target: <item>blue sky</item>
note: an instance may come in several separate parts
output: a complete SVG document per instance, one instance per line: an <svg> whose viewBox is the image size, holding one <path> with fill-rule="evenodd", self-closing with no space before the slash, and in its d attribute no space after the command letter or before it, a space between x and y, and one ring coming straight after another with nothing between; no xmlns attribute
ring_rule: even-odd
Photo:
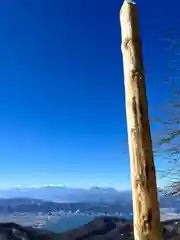
<svg viewBox="0 0 180 240"><path fill-rule="evenodd" d="M122 63L120 44L119 10L122 3L120 0L107 1L99 0L7 0L0 3L0 137L0 187L4 187L52 184L87 187L91 185L113 186L119 189L125 189L130 188L129 161L127 150L127 137L124 98L124 89ZM180 2L175 0L171 11L169 11L169 1L140 1L136 2L139 9L141 34L143 42L143 50L150 115L153 111L153 107L163 102L170 96L168 86L162 82L168 77L167 63L170 55L164 50L167 45L160 38L167 37L173 31L179 31L178 16ZM158 161L157 168L162 167L162 162Z"/></svg>

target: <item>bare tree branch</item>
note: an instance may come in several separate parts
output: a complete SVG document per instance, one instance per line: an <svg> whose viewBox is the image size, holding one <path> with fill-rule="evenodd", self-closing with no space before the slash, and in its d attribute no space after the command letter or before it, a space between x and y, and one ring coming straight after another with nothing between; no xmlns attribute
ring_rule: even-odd
<svg viewBox="0 0 180 240"><path fill-rule="evenodd" d="M154 144L155 145L154 150L156 157L162 156L160 157L167 161L169 168L158 172L161 174L161 178L165 178L168 183L164 190L167 194L177 195L178 193L180 196L180 83L180 57L179 59L180 53L180 34L173 33L170 38L163 38L164 41L168 42L169 46L165 49L170 53L172 53L172 59L169 63L168 66L170 73L169 78L164 82L169 85L173 95L172 99L168 101L164 104L155 108L158 116L153 119L154 123L159 126L160 134L156 133Z"/></svg>

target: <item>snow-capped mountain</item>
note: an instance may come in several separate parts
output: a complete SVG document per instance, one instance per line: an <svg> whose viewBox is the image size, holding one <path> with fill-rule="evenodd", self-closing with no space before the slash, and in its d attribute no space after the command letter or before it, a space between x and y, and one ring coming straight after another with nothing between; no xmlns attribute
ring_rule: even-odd
<svg viewBox="0 0 180 240"><path fill-rule="evenodd" d="M45 186L41 187L18 188L6 189L0 190L0 198L26 198L41 199L50 201L69 202L89 202L98 201L108 202L122 200L122 198L131 201L131 192L129 191L125 191L121 192L113 188L109 188L93 187L88 189L76 188L65 187L57 186Z"/></svg>

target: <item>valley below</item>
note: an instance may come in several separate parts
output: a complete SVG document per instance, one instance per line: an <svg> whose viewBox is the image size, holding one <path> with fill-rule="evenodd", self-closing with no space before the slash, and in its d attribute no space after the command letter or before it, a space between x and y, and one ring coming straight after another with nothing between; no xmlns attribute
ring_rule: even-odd
<svg viewBox="0 0 180 240"><path fill-rule="evenodd" d="M16 227L16 225L24 229L23 231L34 231L39 234L43 232L43 235L45 233L47 238L42 238L45 239L70 239L75 240L72 236L76 236L79 239L106 239L115 239L122 234L123 238L121 239L133 239L132 236L133 227L132 223L133 217L132 200L130 192L119 192L115 190L95 188L87 190L54 188L40 189L41 197L38 191L33 195L23 191L13 192L9 192L0 199L0 225L10 227L10 231ZM170 234L174 236L180 232L180 204L179 197L166 196L160 195L159 200L160 206L161 220ZM31 237L30 240L38 239L42 239ZM28 198L32 195L35 198ZM44 197L45 193L48 197ZM31 193L34 191L31 188ZM68 201L63 200L68 198ZM90 237L83 237L87 235Z"/></svg>

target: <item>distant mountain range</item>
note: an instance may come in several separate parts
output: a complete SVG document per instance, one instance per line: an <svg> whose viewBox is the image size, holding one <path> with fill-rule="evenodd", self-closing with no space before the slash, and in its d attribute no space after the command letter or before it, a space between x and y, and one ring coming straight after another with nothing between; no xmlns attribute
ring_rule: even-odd
<svg viewBox="0 0 180 240"><path fill-rule="evenodd" d="M28 198L54 202L65 203L93 203L99 202L104 203L115 203L119 202L124 203L132 203L132 195L130 190L124 191L119 191L113 188L92 187L88 189L77 188L73 188L57 186L44 186L42 187L18 188L7 189L5 190L0 189L0 199L10 199L14 198L19 199L19 198L28 199ZM174 207L180 207L180 197L176 196L165 196L160 193L159 196L160 203L163 208L169 207L173 208Z"/></svg>
<svg viewBox="0 0 180 240"><path fill-rule="evenodd" d="M66 212L70 211L75 212L79 210L83 213L89 212L98 213L106 213L113 214L117 212L125 214L132 214L132 198L131 191L126 191L120 192L115 189L111 188L105 188L93 187L87 190L53 186L45 186L47 187L22 189L20 188L5 190L0 190L0 213L4 212L5 213L24 212L28 213L37 212L49 213L54 211L58 211L62 209ZM160 203L160 207L164 209L175 209L174 212L179 213L180 211L180 198L172 196L165 196L161 194L159 197Z"/></svg>
<svg viewBox="0 0 180 240"><path fill-rule="evenodd" d="M131 191L124 191L120 192L113 188L107 188L93 187L88 189L74 188L63 187L55 186L44 186L46 187L41 187L37 188L33 187L29 188L16 188L4 190L0 190L0 198L26 198L41 199L46 201L67 202L97 202L101 201L108 202L115 202L123 199L127 201L131 201L132 197L131 196Z"/></svg>

